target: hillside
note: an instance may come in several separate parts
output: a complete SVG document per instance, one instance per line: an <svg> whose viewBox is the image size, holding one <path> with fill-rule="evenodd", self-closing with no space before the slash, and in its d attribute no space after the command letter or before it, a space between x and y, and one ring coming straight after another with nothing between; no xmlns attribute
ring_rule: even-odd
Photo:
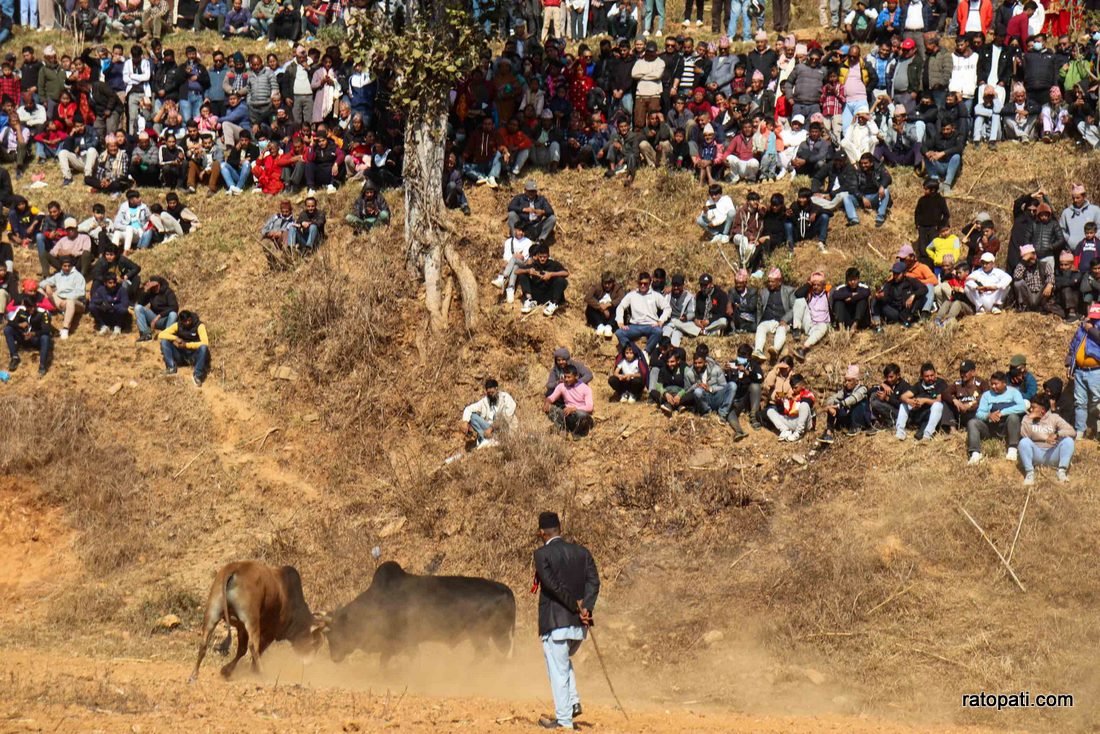
<svg viewBox="0 0 1100 734"><path fill-rule="evenodd" d="M1091 658L1100 585L1091 542L1100 529L1096 443L1084 442L1065 487L1043 479L1031 495L1011 561L1027 592L1016 587L958 506L971 513L1002 552L1012 545L1026 494L1016 468L997 458L968 470L960 436L900 444L887 433L844 441L821 453L808 441L788 446L759 431L737 445L718 422L606 402L612 346L584 327L579 293L605 269L626 277L657 266L730 283L730 267L692 224L703 193L686 179L644 170L630 191L587 171L535 176L558 212L561 229L554 255L571 269L570 306L553 319L520 313L483 289L481 329L466 335L455 303L446 339L424 338L422 297L404 269L399 228L355 238L338 225L318 255L288 271L269 270L256 234L275 204L269 197L185 196L204 224L198 233L136 256L146 274L162 273L211 328L215 368L201 391L182 377L165 379L156 349L127 337L96 337L86 320L56 351L53 370L42 380L24 366L0 392L0 527L1 673L12 685L0 714L0 729L172 731L184 720L201 730L240 730L222 706L228 698L252 724L278 730L373 730L392 723L412 731L496 728L523 731L548 699L534 631L535 600L527 594L535 514L546 507L562 511L569 533L594 550L604 581L597 638L633 720L620 722L589 648L579 662L583 690L602 731L901 731L981 725L1000 729L1083 731L1100 727L1099 684ZM299 567L312 606L332 610L365 588L375 567L372 548L413 571L491 576L510 585L520 604L518 656L507 665L470 675L458 655L427 654L388 675L360 656L344 668L320 662L306 670L276 649L263 677L222 684L208 662L199 687L183 690L208 581L221 563L246 556ZM985 375L1021 351L1041 379L1059 374L1071 328L1035 315L967 319L946 332L931 327L832 337L802 368L820 393L853 361L872 374L890 360L910 373L927 358L951 376L964 356ZM970 152L951 210L957 224L984 208L1006 232L1012 198L1041 184L1061 203L1070 180L1100 181L1096 162L1004 147ZM892 214L884 228L833 226L827 256L804 248L775 263L794 278L823 267L833 281L851 264L879 274L908 235L919 179L898 173ZM552 434L538 408L552 349L564 343L596 371L597 425L591 437L574 443ZM462 408L491 374L519 400L522 431L501 446L443 465L462 445L455 429ZM509 190L471 190L472 218L455 218L463 254L484 285L495 275ZM1021 690L1075 693L1074 710L981 712L959 708L961 692ZM69 210L85 212L94 200L82 191L62 190L53 168L44 191L19 190L40 206L58 196ZM332 220L349 209L354 190L321 198ZM757 186L758 192L794 194L798 180ZM716 354L730 356L739 338L710 339ZM174 632L156 629L166 613L183 622ZM30 253L19 251L17 266L33 269ZM396 192L388 194L398 223L402 207Z"/></svg>

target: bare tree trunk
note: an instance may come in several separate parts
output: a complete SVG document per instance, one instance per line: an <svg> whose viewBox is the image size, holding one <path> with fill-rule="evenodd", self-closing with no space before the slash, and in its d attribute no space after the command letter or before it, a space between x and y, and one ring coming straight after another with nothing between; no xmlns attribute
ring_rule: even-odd
<svg viewBox="0 0 1100 734"><path fill-rule="evenodd" d="M471 331L476 325L478 310L477 284L472 272L447 242L454 231L446 220L442 178L446 121L446 113L430 119L412 115L406 129L406 152L404 165L405 199L406 267L413 276L423 276L430 331L437 334L447 329L447 315L444 309L441 288L444 263L453 270L459 283L466 328Z"/></svg>

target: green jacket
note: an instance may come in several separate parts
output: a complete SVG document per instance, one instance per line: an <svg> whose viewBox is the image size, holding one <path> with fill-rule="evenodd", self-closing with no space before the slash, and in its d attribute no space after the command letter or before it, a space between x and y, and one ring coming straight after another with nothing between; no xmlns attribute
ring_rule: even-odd
<svg viewBox="0 0 1100 734"><path fill-rule="evenodd" d="M59 64L50 65L44 63L39 72L37 83L39 94L45 98L54 101L58 101L66 83L66 74Z"/></svg>

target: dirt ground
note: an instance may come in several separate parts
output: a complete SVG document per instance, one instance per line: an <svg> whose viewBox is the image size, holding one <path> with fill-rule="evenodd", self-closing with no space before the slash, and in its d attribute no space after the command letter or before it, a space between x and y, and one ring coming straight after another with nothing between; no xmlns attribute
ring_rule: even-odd
<svg viewBox="0 0 1100 734"><path fill-rule="evenodd" d="M548 708L547 696L534 696L534 690L545 683L535 665L522 665L513 695L490 698L424 695L433 686L393 685L357 676L322 662L304 669L287 654L276 654L260 678L245 672L226 684L209 665L195 685L185 683L189 665L182 662L129 658L95 658L29 650L7 651L0 661L0 690L5 690L0 708L0 732L228 732L251 731L288 732L382 731L427 732L456 731L532 732L540 711ZM909 726L871 717L830 715L792 717L753 715L702 706L689 700L664 707L623 693L629 720L615 706L605 690L587 697L578 728L608 733L755 732L760 734L846 732L853 734L931 731L976 734L987 730L969 727ZM580 667L582 690L602 688L594 662ZM439 687L462 685L454 680Z"/></svg>

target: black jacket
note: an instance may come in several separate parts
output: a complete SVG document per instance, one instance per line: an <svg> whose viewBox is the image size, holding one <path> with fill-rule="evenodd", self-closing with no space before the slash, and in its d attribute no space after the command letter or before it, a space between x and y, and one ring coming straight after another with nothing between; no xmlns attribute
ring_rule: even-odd
<svg viewBox="0 0 1100 734"><path fill-rule="evenodd" d="M539 611L539 634L543 635L560 628L581 625L576 602L581 601L585 609L592 611L597 601L600 585L597 569L591 553L585 547L559 539L552 540L535 551L534 556L536 577L540 586Z"/></svg>

